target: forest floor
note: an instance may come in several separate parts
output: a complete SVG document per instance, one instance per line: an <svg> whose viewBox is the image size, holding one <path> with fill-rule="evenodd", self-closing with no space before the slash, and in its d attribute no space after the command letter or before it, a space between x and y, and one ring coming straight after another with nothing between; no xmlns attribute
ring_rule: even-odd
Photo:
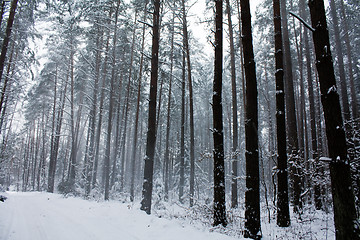
<svg viewBox="0 0 360 240"><path fill-rule="evenodd" d="M139 209L139 203L132 204L115 201L104 202L64 196L56 194L33 192L9 192L0 194L9 198L4 202L0 202L0 240L7 240L116 240L204 240L227 240L240 239L244 220L241 216L237 218L231 216L239 213L229 212L229 226L225 228L214 228L210 226L211 220L205 218L199 207L196 211L175 205L167 206L159 210L154 210L152 215L147 215ZM292 219L292 225L288 228L280 228L276 226L274 219L269 224L266 219L267 212L263 212L262 223L262 232L264 240L277 239L334 239L333 221L330 214L317 211L311 214L304 214L301 220Z"/></svg>

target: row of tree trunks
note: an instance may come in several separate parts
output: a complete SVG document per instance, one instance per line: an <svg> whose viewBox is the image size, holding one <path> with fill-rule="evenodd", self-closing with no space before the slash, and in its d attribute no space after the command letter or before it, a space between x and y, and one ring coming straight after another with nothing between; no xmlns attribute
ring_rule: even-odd
<svg viewBox="0 0 360 240"><path fill-rule="evenodd" d="M298 141L297 120L296 118L294 82L292 70L292 61L290 47L290 43L288 21L288 14L286 4L287 0L280 0L281 15L282 23L282 28L285 62L284 60L285 88L286 114L286 118L288 146L288 154L290 158L291 183L293 195L294 211L298 213L300 212L302 207L300 198L301 194L301 170L299 167L301 163L301 159L299 157L299 145Z"/></svg>
<svg viewBox="0 0 360 240"><path fill-rule="evenodd" d="M99 111L98 115L99 115L96 129L95 150L94 155L95 153L94 160L92 174L92 181L91 179L92 188L96 187L97 179L98 166L99 160L100 140L102 131L101 132L103 120L102 122L104 105L105 91L106 82L107 70L107 65L109 57L110 34L110 30L108 30L107 33L107 37L105 49L105 53L102 72L102 81L100 97L99 104ZM113 10L113 8L111 8L109 12L109 20L108 22L110 23Z"/></svg>
<svg viewBox="0 0 360 240"><path fill-rule="evenodd" d="M111 142L111 138L113 119L114 97L116 74L116 53L117 33L117 29L118 19L120 4L120 0L118 0L116 6L115 14L114 19L115 23L114 24L113 43L112 56L112 67L110 83L109 105L107 130L106 145L104 160L103 176L104 180L104 199L109 201L110 189L110 164Z"/></svg>
<svg viewBox="0 0 360 240"><path fill-rule="evenodd" d="M348 20L345 12L344 1L340 0L340 13L342 21L341 25L344 29L344 36L345 40L347 57L348 63L348 67L349 83L351 95L351 103L352 115L353 119L357 119L359 117L358 106L359 102L356 96L356 89L354 81L355 81L354 77L353 62L352 50L350 41Z"/></svg>
<svg viewBox="0 0 360 240"><path fill-rule="evenodd" d="M99 86L100 71L101 59L101 55L103 36L103 32L99 31L96 39L95 60L95 72L94 76L93 95L91 101L92 101L92 105L91 109L89 113L89 119L88 134L89 142L87 142L88 146L88 152L85 156L86 160L83 162L87 163L85 167L86 169L86 184L85 195L88 196L91 190L91 181L93 169L94 160L95 144L96 116L97 110ZM98 24L97 28L100 30Z"/></svg>
<svg viewBox="0 0 360 240"><path fill-rule="evenodd" d="M307 28L304 28L303 34L302 45L304 46L306 61L305 65L307 74L306 78L307 80L307 89L309 101L310 119L311 143L311 154L309 155L312 159L313 164L311 169L315 172L312 179L314 191L314 200L316 209L320 210L322 207L321 184L320 183L321 181L320 176L324 169L321 165L318 157L321 150L318 146L318 133L316 121L317 118L321 119L319 115L318 118L316 114L315 96L314 92L319 92L315 84L314 86L314 80L312 74L312 65L311 67L312 60L311 56L308 32ZM306 21L309 17L309 15L305 13L305 0L301 0L299 4L300 13L300 17Z"/></svg>
<svg viewBox="0 0 360 240"><path fill-rule="evenodd" d="M64 86L60 94L60 105L56 113L57 116L55 121L55 115L54 113L53 116L53 120L55 123L55 128L52 129L51 141L50 156L48 179L48 192L54 192L55 176L56 172L56 168L58 155L60 143L60 137L62 126L63 120L63 116L66 100L67 91L68 83L68 76L67 74L65 80L63 84ZM53 110L55 114L56 109L55 105L56 103L56 93L54 96L54 103ZM54 89L56 88L57 78L58 74L56 69L55 76L55 84Z"/></svg>
<svg viewBox="0 0 360 240"><path fill-rule="evenodd" d="M144 55L143 53L145 45L145 32L146 28L145 23L142 28L141 52L140 63L138 78L137 99L136 107L135 120L134 130L133 141L133 147L131 161L131 174L130 195L130 201L134 201L135 197L135 186L136 164L136 156L138 141L138 127L139 123L140 105L141 95L142 79L143 67ZM147 9L148 1L146 1L144 8L143 17L143 21L145 22L147 15Z"/></svg>

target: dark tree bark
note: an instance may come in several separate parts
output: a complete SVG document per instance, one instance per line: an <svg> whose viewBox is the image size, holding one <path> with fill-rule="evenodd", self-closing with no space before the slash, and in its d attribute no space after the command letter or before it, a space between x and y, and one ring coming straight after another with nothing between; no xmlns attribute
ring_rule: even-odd
<svg viewBox="0 0 360 240"><path fill-rule="evenodd" d="M301 192L300 170L298 167L300 159L298 155L299 153L299 149L297 128L294 89L294 83L292 69L292 61L290 47L290 43L288 26L288 22L286 4L286 0L280 0L282 27L284 54L285 61L284 62L285 89L286 113L286 117L288 144L288 151L290 159L291 165L291 178L293 194L294 212L300 212L302 207L300 198Z"/></svg>
<svg viewBox="0 0 360 240"><path fill-rule="evenodd" d="M253 50L250 5L249 0L240 0L242 28L242 48L243 46L246 89L245 127L246 153L245 155L246 159L246 182L245 203L245 227L244 236L252 238L261 238L260 225L260 211L259 168L258 136L258 107L257 96L258 98L256 75L254 56Z"/></svg>
<svg viewBox="0 0 360 240"><path fill-rule="evenodd" d="M183 51L182 70L182 77L181 90L182 94L181 97L181 116L180 145L180 168L179 173L180 177L179 184L179 199L180 203L183 203L183 198L185 179L185 175L184 177L185 171L185 95L186 75L186 61L185 54Z"/></svg>
<svg viewBox="0 0 360 240"><path fill-rule="evenodd" d="M336 235L336 239L357 239L359 236L359 230L355 228L356 220L356 215L354 197L352 190L349 159L348 160L345 133L341 112L339 96L337 92L336 83L334 72L334 68L330 49L329 36L326 19L324 3L323 0L311 0L309 3L312 26L314 29L313 35L316 57L316 65L319 77L322 104L324 113L328 145L329 155L331 159L330 164L330 169L331 185L333 197L334 212L334 216Z"/></svg>
<svg viewBox="0 0 360 240"><path fill-rule="evenodd" d="M275 75L276 83L276 102L277 144L277 178L278 182L277 197L277 225L281 227L288 227L290 224L289 203L288 196L288 175L287 164L286 141L285 107L284 84L283 75L284 77L283 62L283 55L282 32L281 25L280 4L279 0L273 0L274 17L275 45L275 53L276 71Z"/></svg>
<svg viewBox="0 0 360 240"><path fill-rule="evenodd" d="M7 23L5 35L2 46L0 57L0 81L1 83L2 79L5 63L6 56L11 35L12 28L15 16L18 0L13 0L11 3L10 12ZM1 109L2 107L2 103L1 101L0 108Z"/></svg>
<svg viewBox="0 0 360 240"><path fill-rule="evenodd" d="M231 75L232 97L232 167L231 174L232 178L231 183L231 208L237 208L238 206L237 182L238 172L238 115L237 98L236 91L237 93L236 80L235 54L234 42L233 29L231 18L231 10L230 1L226 0L226 10L228 18L229 35L230 47L230 54L231 60L230 58Z"/></svg>
<svg viewBox="0 0 360 240"><path fill-rule="evenodd" d="M214 226L220 225L227 226L225 199L225 177L224 154L223 118L222 99L222 78L223 64L222 65L223 58L223 28L222 24L223 18L223 0L216 0L215 11L215 56L214 71L213 94L213 128L214 150L213 149L214 162Z"/></svg>
<svg viewBox="0 0 360 240"><path fill-rule="evenodd" d="M154 7L153 16L153 24L152 28L153 32L152 43L151 73L150 88L149 101L148 126L147 137L145 162L144 171L144 178L142 194L141 209L142 210L149 214L151 213L151 206L153 183L153 174L154 158L156 139L156 107L157 91L158 69L158 65L159 57L158 59L160 34L159 30L160 26L159 22L160 18L160 0L153 0Z"/></svg>
<svg viewBox="0 0 360 240"><path fill-rule="evenodd" d="M1 114L0 127L0 133L2 133L2 127L5 120L7 106L7 102L9 95L9 90L11 85L13 81L8 81L12 79L12 78L14 74L15 64L19 52L19 48L16 49L16 52L15 50L17 34L14 35L13 43L11 47L10 54L8 61L6 72L6 74L4 78L4 83L1 90L0 101L0 110ZM10 75L10 73L11 69L12 71Z"/></svg>

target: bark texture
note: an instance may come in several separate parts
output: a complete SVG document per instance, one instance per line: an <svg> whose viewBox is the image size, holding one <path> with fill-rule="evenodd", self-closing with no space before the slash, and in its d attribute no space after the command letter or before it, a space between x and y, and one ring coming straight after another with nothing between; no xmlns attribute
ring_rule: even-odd
<svg viewBox="0 0 360 240"><path fill-rule="evenodd" d="M319 78L322 104L324 113L328 145L329 155L331 159L330 164L330 173L332 189L334 210L334 216L336 235L336 239L340 240L344 239L358 239L359 235L355 228L356 216L354 197L352 190L349 159L347 157L347 150L345 132L341 112L340 100L337 90L332 57L330 49L329 36L326 19L324 1L322 0L311 0L309 3L312 26L315 30L313 35L316 57L316 65Z"/></svg>
<svg viewBox="0 0 360 240"><path fill-rule="evenodd" d="M151 204L153 184L153 174L154 158L156 138L156 107L157 91L158 69L158 62L159 44L160 34L159 30L160 26L160 0L153 0L154 7L153 16L153 24L152 28L153 32L152 39L152 47L151 70L150 91L149 100L148 127L147 136L146 151L144 171L144 178L142 194L141 209L142 210L149 214L151 213Z"/></svg>
<svg viewBox="0 0 360 240"><path fill-rule="evenodd" d="M242 27L242 39L244 58L245 80L246 91L245 122L245 131L246 151L245 155L246 159L246 181L245 204L245 227L244 236L257 239L257 238L261 238L260 225L260 215L259 166L258 137L258 104L257 100L258 96L256 74L252 38L251 16L249 0L240 0Z"/></svg>

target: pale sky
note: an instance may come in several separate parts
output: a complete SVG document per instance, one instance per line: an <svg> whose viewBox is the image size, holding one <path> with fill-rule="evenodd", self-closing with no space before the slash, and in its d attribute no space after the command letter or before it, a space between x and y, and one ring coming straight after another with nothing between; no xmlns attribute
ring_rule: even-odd
<svg viewBox="0 0 360 240"><path fill-rule="evenodd" d="M199 18L203 18L203 16L206 4L205 5L205 0L192 0L191 3L195 3L194 4L190 10L189 14L188 23L192 32L193 36L202 44L205 46L205 51L208 52L213 52L212 47L210 43L208 42L207 37L207 36L212 33L210 31L205 24L200 24L199 22ZM255 15L256 8L258 5L263 0L250 0L251 14L252 12L252 19L254 19ZM225 8L225 0L224 2L224 7L223 11L224 15L224 21L226 21ZM227 42L224 38L224 45L225 43L226 46ZM232 24L238 24L237 20ZM225 33L224 33L223 37L226 38L227 37ZM227 31L226 26L224 26L224 30ZM237 18L234 18L234 22L235 20ZM237 6L232 6L235 7Z"/></svg>

